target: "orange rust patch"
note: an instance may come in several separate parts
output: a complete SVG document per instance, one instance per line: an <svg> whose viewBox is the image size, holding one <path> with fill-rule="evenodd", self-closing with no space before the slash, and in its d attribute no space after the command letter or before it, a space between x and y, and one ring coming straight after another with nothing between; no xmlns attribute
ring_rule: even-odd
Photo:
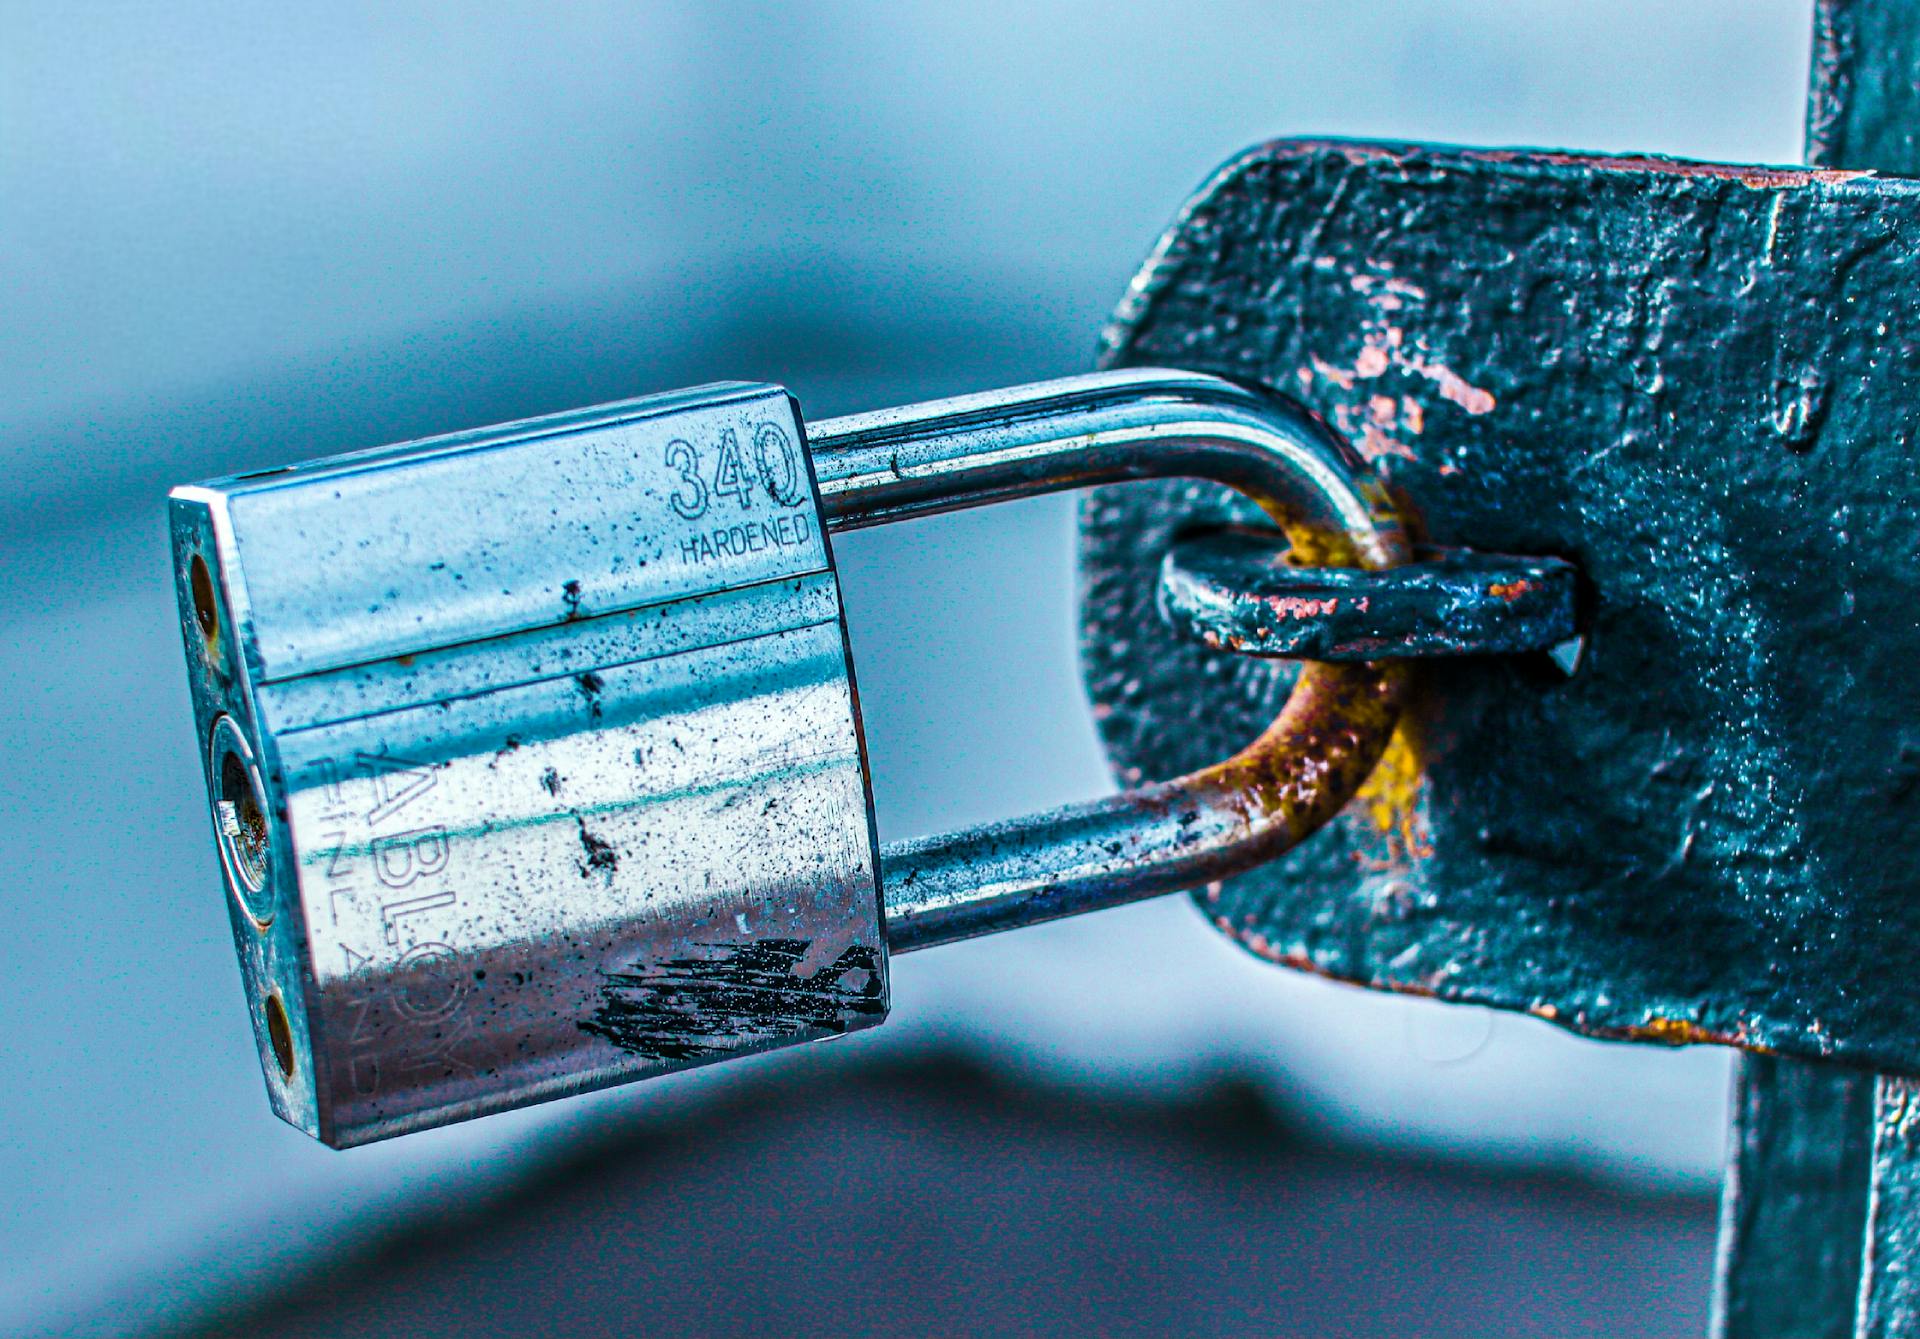
<svg viewBox="0 0 1920 1339"><path fill-rule="evenodd" d="M1799 188L1811 184L1838 184L1875 174L1870 169L1778 168L1687 161L1652 155L1598 155L1549 151L1473 150L1462 153L1463 158L1485 162L1522 165L1533 162L1607 171L1647 172L1664 175L1732 180L1753 189Z"/></svg>
<svg viewBox="0 0 1920 1339"><path fill-rule="evenodd" d="M1334 366L1314 355L1311 359L1312 372L1333 382L1343 389L1352 389L1355 383L1354 373ZM1302 368L1303 380L1310 382L1312 377Z"/></svg>
<svg viewBox="0 0 1920 1339"><path fill-rule="evenodd" d="M1408 445L1388 435L1373 423L1367 423L1357 444L1363 456L1371 462L1386 456L1395 456L1411 460L1416 459L1415 453Z"/></svg>
<svg viewBox="0 0 1920 1339"><path fill-rule="evenodd" d="M1458 405L1471 415L1477 416L1492 412L1497 402L1491 392L1470 384L1451 369L1440 364L1427 362L1423 359L1406 363L1409 370L1436 382L1442 397Z"/></svg>
<svg viewBox="0 0 1920 1339"><path fill-rule="evenodd" d="M1650 1041L1671 1045L1706 1044L1740 1045L1741 1035L1714 1032L1688 1020L1651 1016L1642 1024L1622 1029L1623 1035L1634 1040Z"/></svg>
<svg viewBox="0 0 1920 1339"><path fill-rule="evenodd" d="M1321 599L1293 596L1269 597L1265 602L1268 608L1279 618L1293 620L1319 617L1336 613L1340 602L1337 596Z"/></svg>
<svg viewBox="0 0 1920 1339"><path fill-rule="evenodd" d="M1652 155L1586 154L1563 151L1477 149L1455 150L1439 157L1524 168L1534 163L1602 171L1644 172L1667 176L1729 179L1756 190L1839 184L1876 175L1871 169L1767 167L1682 160ZM1397 164L1428 152L1389 142L1324 139L1272 140L1235 165L1241 172L1257 163L1310 157L1330 151L1339 155L1356 168L1383 161Z"/></svg>
<svg viewBox="0 0 1920 1339"><path fill-rule="evenodd" d="M1511 582L1490 584L1487 588L1487 594L1507 602L1515 601L1532 589L1532 581L1522 579Z"/></svg>
<svg viewBox="0 0 1920 1339"><path fill-rule="evenodd" d="M1308 665L1280 716L1257 741L1229 760L1184 779L1181 784L1216 791L1222 804L1247 816L1277 816L1296 842L1333 815L1373 768L1379 740L1388 738L1399 715L1406 677L1405 667L1392 665L1347 666L1317 663Z"/></svg>

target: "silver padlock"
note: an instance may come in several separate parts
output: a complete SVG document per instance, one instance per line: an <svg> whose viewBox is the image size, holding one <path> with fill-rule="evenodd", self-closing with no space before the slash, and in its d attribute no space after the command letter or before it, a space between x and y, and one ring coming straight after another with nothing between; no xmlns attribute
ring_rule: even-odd
<svg viewBox="0 0 1920 1339"><path fill-rule="evenodd" d="M1254 496L1300 552L1326 564L1386 568L1407 557L1387 496L1344 443L1293 402L1199 374L1138 371L1085 377L804 426L792 399L778 387L728 383L176 489L170 515L181 621L227 899L271 1101L285 1120L341 1147L738 1054L860 1030L886 1016L889 946L898 951L1199 885L1270 859L1324 822L1359 786L1395 727L1401 672L1388 665L1308 665L1281 719L1237 757L1190 776L1056 812L879 851L829 531L1094 483L1174 474L1214 479Z"/></svg>

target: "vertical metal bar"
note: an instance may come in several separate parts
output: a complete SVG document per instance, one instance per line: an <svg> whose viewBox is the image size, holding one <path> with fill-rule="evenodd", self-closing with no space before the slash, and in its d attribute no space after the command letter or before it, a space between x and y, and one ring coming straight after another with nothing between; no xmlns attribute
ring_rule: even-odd
<svg viewBox="0 0 1920 1339"><path fill-rule="evenodd" d="M1862 1336L1907 1336L1920 1334L1920 1081L1880 1074L1876 1079L1871 1160L1856 1334Z"/></svg>
<svg viewBox="0 0 1920 1339"><path fill-rule="evenodd" d="M1920 65L1920 15L1909 0L1816 0L1811 71L1807 113L1805 157L1814 166L1867 169L1906 176L1920 175L1920 90L1915 83L1915 71Z"/></svg>
<svg viewBox="0 0 1920 1339"><path fill-rule="evenodd" d="M1908 1080L1749 1054L1739 1061L1729 1166L1723 1200L1713 1328L1718 1339L1770 1339L1787 1335L1920 1336L1920 1091ZM1810 164L1920 176L1920 7L1909 0L1816 0L1805 156Z"/></svg>
<svg viewBox="0 0 1920 1339"><path fill-rule="evenodd" d="M1852 1335L1861 1273L1875 1085L1872 1074L1758 1054L1742 1055L1736 1074L1731 1146L1722 1206L1713 1331L1721 1339L1778 1339L1782 1336Z"/></svg>

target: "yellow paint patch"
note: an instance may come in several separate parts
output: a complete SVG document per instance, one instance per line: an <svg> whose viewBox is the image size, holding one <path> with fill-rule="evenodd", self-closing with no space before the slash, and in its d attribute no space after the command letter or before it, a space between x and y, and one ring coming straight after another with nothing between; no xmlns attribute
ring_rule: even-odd
<svg viewBox="0 0 1920 1339"><path fill-rule="evenodd" d="M1404 725L1396 730L1376 767L1356 793L1354 802L1386 840L1390 863L1404 865L1433 855L1424 815L1425 777L1417 751Z"/></svg>

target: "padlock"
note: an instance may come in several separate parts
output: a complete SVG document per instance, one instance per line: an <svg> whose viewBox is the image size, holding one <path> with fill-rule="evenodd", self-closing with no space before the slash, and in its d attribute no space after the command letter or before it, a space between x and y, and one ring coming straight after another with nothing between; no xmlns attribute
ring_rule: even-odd
<svg viewBox="0 0 1920 1339"><path fill-rule="evenodd" d="M1311 562L1380 569L1404 560L1407 549L1389 498L1345 444L1292 401L1202 375L1151 371L1094 376L804 426L792 399L778 387L728 383L176 489L171 528L182 628L232 926L274 1110L339 1147L773 1046L840 1035L879 1023L888 1011L888 953L1215 881L1287 849L1345 803L1385 746L1399 710L1401 676L1387 664L1311 664L1275 725L1235 758L1184 778L1057 812L879 851L829 531L1098 482L1171 475L1212 477L1249 493Z"/></svg>

